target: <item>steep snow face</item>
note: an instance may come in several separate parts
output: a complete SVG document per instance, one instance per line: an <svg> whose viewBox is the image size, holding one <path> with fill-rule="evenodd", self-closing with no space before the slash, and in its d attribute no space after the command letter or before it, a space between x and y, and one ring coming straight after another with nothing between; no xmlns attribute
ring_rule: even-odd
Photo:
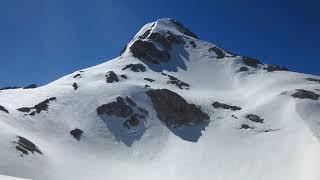
<svg viewBox="0 0 320 180"><path fill-rule="evenodd" d="M320 176L318 169L320 162L319 127L320 119L320 77L292 72L278 66L265 64L254 58L232 54L211 43L202 40L176 20L170 19L161 19L144 26L126 47L119 57L102 64L75 72L44 86L32 89L9 89L0 91L0 174L32 179L61 180L86 179L105 180L140 179L183 179L187 180L202 179L232 180L236 179L263 180L318 180Z"/></svg>

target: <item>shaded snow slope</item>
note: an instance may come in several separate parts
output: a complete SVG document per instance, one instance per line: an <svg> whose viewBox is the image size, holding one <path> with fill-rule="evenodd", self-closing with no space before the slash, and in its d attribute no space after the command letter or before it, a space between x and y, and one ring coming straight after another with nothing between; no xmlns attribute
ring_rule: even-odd
<svg viewBox="0 0 320 180"><path fill-rule="evenodd" d="M319 180L320 174L317 168L320 164L320 147L319 143L320 133L320 98L320 77L287 71L281 67L265 64L255 59L230 53L213 44L198 39L196 35L173 19L161 19L144 26L126 47L119 57L99 65L78 71L63 77L47 85L33 89L12 89L0 91L0 145L0 174L39 180L57 180L92 179L96 180L151 179L179 179L192 180L197 179L238 180ZM163 97L174 97L180 101L175 104L161 99L171 107L159 110L145 92L155 89L166 89L176 95L163 95ZM183 121L178 114L187 110L200 113L205 118L207 114L209 119ZM169 120L182 121L170 127ZM238 107L230 109L227 105Z"/></svg>

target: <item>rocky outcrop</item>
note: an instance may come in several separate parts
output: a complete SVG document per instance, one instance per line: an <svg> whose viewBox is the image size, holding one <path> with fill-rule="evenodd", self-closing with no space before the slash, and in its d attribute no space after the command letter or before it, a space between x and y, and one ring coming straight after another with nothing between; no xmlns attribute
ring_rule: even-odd
<svg viewBox="0 0 320 180"><path fill-rule="evenodd" d="M105 76L106 78L106 82L109 83L119 82L119 80L117 74L112 71L108 71Z"/></svg>
<svg viewBox="0 0 320 180"><path fill-rule="evenodd" d="M254 129L254 128L246 124L242 124L240 129Z"/></svg>
<svg viewBox="0 0 320 180"><path fill-rule="evenodd" d="M150 82L154 82L156 80L149 78L145 78L143 79Z"/></svg>
<svg viewBox="0 0 320 180"><path fill-rule="evenodd" d="M22 87L13 86L10 86L6 87L0 88L0 90L4 90L17 89L21 88Z"/></svg>
<svg viewBox="0 0 320 180"><path fill-rule="evenodd" d="M265 120L261 118L257 115L253 114L249 114L245 115L245 118L249 119L251 121L258 123L263 123L264 121Z"/></svg>
<svg viewBox="0 0 320 180"><path fill-rule="evenodd" d="M136 104L133 100L133 99L128 96L126 96L126 101L129 105L134 107L137 106Z"/></svg>
<svg viewBox="0 0 320 180"><path fill-rule="evenodd" d="M76 79L78 78L82 78L80 73L77 74L72 77Z"/></svg>
<svg viewBox="0 0 320 180"><path fill-rule="evenodd" d="M198 46L196 45L195 41L191 41L189 42L192 47L195 48Z"/></svg>
<svg viewBox="0 0 320 180"><path fill-rule="evenodd" d="M140 59L156 64L159 64L163 62L168 62L170 58L170 54L166 51L161 50L156 47L152 42L147 41L137 40L131 45L130 49L134 57Z"/></svg>
<svg viewBox="0 0 320 180"><path fill-rule="evenodd" d="M77 128L72 130L71 129L70 133L76 140L80 141L81 137L83 133L84 132L80 129Z"/></svg>
<svg viewBox="0 0 320 180"><path fill-rule="evenodd" d="M163 34L157 33L153 33L147 38L157 43L163 47L166 51L168 51L172 49L172 45L175 44L179 44L184 43L184 41L181 36L176 35L169 31L165 31L165 33Z"/></svg>
<svg viewBox="0 0 320 180"><path fill-rule="evenodd" d="M226 55L220 48L216 47L211 47L211 49L210 47L208 51L210 52L214 52L216 54L216 58L219 59L221 59L225 57Z"/></svg>
<svg viewBox="0 0 320 180"><path fill-rule="evenodd" d="M288 69L284 67L282 67L275 65L266 65L266 67L262 68L265 70L269 72L280 71L288 71Z"/></svg>
<svg viewBox="0 0 320 180"><path fill-rule="evenodd" d="M290 95L295 98L303 99L318 100L320 96L319 94L314 93L314 92L301 89L297 89L294 91L296 92Z"/></svg>
<svg viewBox="0 0 320 180"><path fill-rule="evenodd" d="M17 136L18 140L13 142L18 145L16 145L16 150L20 151L23 154L20 154L21 158L23 155L27 155L31 152L32 154L37 153L42 155L43 154L37 146L33 143L27 139L23 137L19 136Z"/></svg>
<svg viewBox="0 0 320 180"><path fill-rule="evenodd" d="M146 70L146 69L143 64L137 63L139 64L129 64L127 65L123 68L121 69L124 70L129 69L134 72L145 72Z"/></svg>
<svg viewBox="0 0 320 180"><path fill-rule="evenodd" d="M22 88L25 89L32 89L37 88L37 85L35 84L31 84Z"/></svg>
<svg viewBox="0 0 320 180"><path fill-rule="evenodd" d="M230 105L218 102L219 101L214 101L216 102L212 103L212 105L214 108L225 109L229 109L233 111L237 111L242 109L242 108L235 106Z"/></svg>
<svg viewBox="0 0 320 180"><path fill-rule="evenodd" d="M0 111L2 111L6 113L9 113L9 111L4 107L0 105Z"/></svg>
<svg viewBox="0 0 320 180"><path fill-rule="evenodd" d="M189 89L190 87L191 86L187 83L183 81L182 81L175 77L171 75L164 73L160 73L163 75L169 77L169 81L168 79L167 84L172 84L176 86L181 89Z"/></svg>
<svg viewBox="0 0 320 180"><path fill-rule="evenodd" d="M181 33L194 38L197 39L198 39L198 36L189 30L189 29L182 25L183 24L178 21L174 19L170 19L171 22L176 25L177 28Z"/></svg>
<svg viewBox="0 0 320 180"><path fill-rule="evenodd" d="M101 106L97 108L97 112L99 116L104 115L112 116L121 117L125 118L131 115L133 112L132 108L128 105L125 102L123 98L119 96L120 97L117 97L116 101L108 103L108 104L101 105Z"/></svg>
<svg viewBox="0 0 320 180"><path fill-rule="evenodd" d="M186 100L176 93L166 89L158 89L154 90L150 90L145 93L151 98L154 108L157 113L157 117L162 121L169 127L174 127L182 125L189 125L204 122L209 122L209 116L205 113L197 106L193 104L189 104Z"/></svg>
<svg viewBox="0 0 320 180"><path fill-rule="evenodd" d="M310 78L306 78L307 81L310 81L320 83L320 79Z"/></svg>
<svg viewBox="0 0 320 180"><path fill-rule="evenodd" d="M49 104L51 101L55 101L56 99L56 97L52 97L50 98L49 98L41 102L33 107L24 107L17 109L17 110L21 112L28 113L28 114L33 116L34 115L37 113L38 114L43 111L48 111Z"/></svg>
<svg viewBox="0 0 320 180"><path fill-rule="evenodd" d="M262 63L258 60L250 57L244 56L242 57L242 61L245 65L256 68L257 67L259 66L257 65L262 65Z"/></svg>

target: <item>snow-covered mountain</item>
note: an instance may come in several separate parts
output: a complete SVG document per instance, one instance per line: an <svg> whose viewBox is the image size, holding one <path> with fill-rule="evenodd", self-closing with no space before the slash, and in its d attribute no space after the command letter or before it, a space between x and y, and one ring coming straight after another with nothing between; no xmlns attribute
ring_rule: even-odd
<svg viewBox="0 0 320 180"><path fill-rule="evenodd" d="M117 58L96 66L81 70L65 76L49 84L37 88L33 86L25 88L4 88L0 93L0 174L38 180L107 180L145 180L176 180L180 179L187 180L320 180L320 152L320 77L293 72L278 66L264 64L256 59L231 53L211 43L201 40L192 32L174 19L161 19L144 26L128 44Z"/></svg>

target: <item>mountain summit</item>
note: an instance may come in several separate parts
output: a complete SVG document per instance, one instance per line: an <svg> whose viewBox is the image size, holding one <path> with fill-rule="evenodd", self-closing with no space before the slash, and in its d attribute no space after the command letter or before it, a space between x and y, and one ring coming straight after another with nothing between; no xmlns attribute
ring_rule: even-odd
<svg viewBox="0 0 320 180"><path fill-rule="evenodd" d="M3 88L0 92L0 174L38 180L65 180L84 179L102 180L109 179L116 180L129 179L136 180L147 179L160 180L165 179L174 180L179 179L192 180L196 179L247 180L306 180L319 180L320 150L320 77L288 71L286 68L265 64L254 58L231 53L211 43L201 40L190 30L174 19L161 19L145 25L133 38L116 58L99 65L74 72L44 86L28 88Z"/></svg>

